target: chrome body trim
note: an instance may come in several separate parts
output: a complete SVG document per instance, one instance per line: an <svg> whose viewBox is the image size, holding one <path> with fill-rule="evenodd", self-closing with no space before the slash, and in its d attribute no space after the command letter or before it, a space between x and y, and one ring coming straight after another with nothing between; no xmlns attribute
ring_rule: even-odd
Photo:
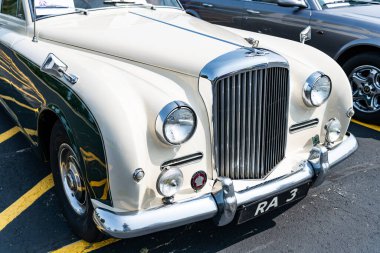
<svg viewBox="0 0 380 253"><path fill-rule="evenodd" d="M242 72L248 70L252 70L260 68L281 67L288 68L289 65L286 59L279 55L271 51L265 49L257 48L240 48L219 57L210 62L201 70L200 77L206 78L212 82L214 82L218 79L223 78L224 76L233 74L238 72ZM261 53L254 53L259 52Z"/></svg>
<svg viewBox="0 0 380 253"><path fill-rule="evenodd" d="M317 146L319 147L313 147L310 153L308 160L314 170L315 176L316 178L314 182L313 186L318 186L323 183L323 182L330 167L329 161L328 158L328 151L326 147L322 146Z"/></svg>
<svg viewBox="0 0 380 253"><path fill-rule="evenodd" d="M317 126L319 122L319 119L317 118L309 120L308 120L297 123L291 126L290 125L289 131L291 134L294 133L307 129L312 128Z"/></svg>
<svg viewBox="0 0 380 253"><path fill-rule="evenodd" d="M358 144L356 139L354 135L348 132L346 134L347 138L346 140L332 149L331 148L328 152L328 157L330 165L331 166L333 166L337 164L348 157L351 154L358 148Z"/></svg>
<svg viewBox="0 0 380 253"><path fill-rule="evenodd" d="M234 189L233 182L230 178L223 177L219 177L215 182L213 189L213 195L216 202L218 208L218 212L216 216L214 216L214 220L215 224L219 226L223 226L230 223L234 219L238 204Z"/></svg>
<svg viewBox="0 0 380 253"><path fill-rule="evenodd" d="M161 207L138 212L133 212L122 214L117 214L100 208L96 208L93 216L95 223L100 230L114 237L121 238L128 238L135 237L175 227L211 218L217 214L217 207L213 197L210 193L201 197L183 202L166 205L161 206Z"/></svg>
<svg viewBox="0 0 380 253"><path fill-rule="evenodd" d="M233 181L227 178L219 178L216 182L212 193L209 193L200 197L181 202L165 205L159 207L141 211L122 213L116 213L100 208L95 209L93 217L98 228L103 232L117 238L129 238L143 235L207 219L213 218L217 224L224 225L231 221L235 215L236 208L242 205L263 199L269 196L274 195L290 188L304 182L313 181L315 187L322 182L331 166L335 165L353 153L358 147L355 137L351 134L347 133L346 138L332 150L328 150L324 147L315 147L311 150L309 161L302 161L299 167L289 174L263 183L239 192L234 192L233 187Z"/></svg>
<svg viewBox="0 0 380 253"><path fill-rule="evenodd" d="M291 174L286 175L282 177L271 180L266 181L256 186L235 193L239 207L241 205L247 204L263 199L281 192L285 190L290 188L295 185L298 185L304 182L311 181L315 174L313 168L310 163L306 162L300 164L300 168L295 171Z"/></svg>

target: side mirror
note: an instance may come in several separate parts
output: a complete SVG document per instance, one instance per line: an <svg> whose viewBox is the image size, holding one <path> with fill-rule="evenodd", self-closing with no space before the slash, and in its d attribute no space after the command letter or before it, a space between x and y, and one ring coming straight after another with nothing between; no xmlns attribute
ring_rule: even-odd
<svg viewBox="0 0 380 253"><path fill-rule="evenodd" d="M300 37L300 41L303 45L306 41L311 40L311 28L312 27L308 26L302 31L301 30Z"/></svg>
<svg viewBox="0 0 380 253"><path fill-rule="evenodd" d="M68 66L64 63L52 53L49 53L49 54L45 60L41 67L41 71L42 71L57 78L61 78L64 77L69 83L74 84L79 80L76 76L69 74L66 73Z"/></svg>
<svg viewBox="0 0 380 253"><path fill-rule="evenodd" d="M47 57L45 61L42 65L41 70L46 73L54 76L58 78L64 77L63 76L63 74L67 71L68 67L68 66L55 56L54 54L50 53Z"/></svg>
<svg viewBox="0 0 380 253"><path fill-rule="evenodd" d="M305 1L303 0L278 0L277 2L279 6L288 7L292 7L307 8L307 5Z"/></svg>

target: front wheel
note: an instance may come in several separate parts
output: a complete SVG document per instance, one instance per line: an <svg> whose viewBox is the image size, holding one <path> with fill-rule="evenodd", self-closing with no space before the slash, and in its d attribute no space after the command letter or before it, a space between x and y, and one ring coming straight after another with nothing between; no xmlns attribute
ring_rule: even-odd
<svg viewBox="0 0 380 253"><path fill-rule="evenodd" d="M380 124L380 53L376 52L374 53L364 53L354 56L344 63L342 67L348 76L352 88L353 96L353 104L355 111L355 118L366 122Z"/></svg>
<svg viewBox="0 0 380 253"><path fill-rule="evenodd" d="M51 135L50 150L50 162L57 193L63 208L63 213L75 234L87 241L92 242L102 239L103 235L97 228L92 218L93 210L89 196L87 192L86 187L81 176L79 162L72 148L66 132L61 123L58 120L53 127Z"/></svg>

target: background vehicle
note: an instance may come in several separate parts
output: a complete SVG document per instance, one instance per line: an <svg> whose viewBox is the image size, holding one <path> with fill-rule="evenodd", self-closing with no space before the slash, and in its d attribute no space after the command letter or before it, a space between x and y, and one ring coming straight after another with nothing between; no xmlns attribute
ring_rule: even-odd
<svg viewBox="0 0 380 253"><path fill-rule="evenodd" d="M75 9L71 2L55 5L55 0L38 2L34 7L29 0L1 0L0 21L0 102L35 148L50 162L56 188L62 204L64 214L74 232L88 241L94 241L102 236L101 232L119 238L134 237L211 218L220 226L228 224L237 214L241 223L304 197L310 187L321 184L330 168L350 155L358 147L355 137L347 131L353 111L350 85L342 69L331 58L311 47L288 40L265 35L260 36L261 49L252 48L249 32L219 27L187 15L176 1L164 1L164 6L154 6L143 1L130 3L120 2L96 3L97 8Z"/></svg>
<svg viewBox="0 0 380 253"><path fill-rule="evenodd" d="M255 0L251 1L235 0L180 0L189 14L206 20L213 23L281 37L293 40L299 40L299 34L306 26L311 26L312 32L311 40L306 43L321 50L337 61L345 71L350 80L353 90L355 117L368 122L380 123L380 6L378 1L363 1L299 0Z"/></svg>

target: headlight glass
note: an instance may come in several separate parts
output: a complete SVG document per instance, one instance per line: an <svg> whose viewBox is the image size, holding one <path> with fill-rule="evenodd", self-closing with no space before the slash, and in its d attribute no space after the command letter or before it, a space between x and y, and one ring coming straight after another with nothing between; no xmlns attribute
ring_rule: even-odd
<svg viewBox="0 0 380 253"><path fill-rule="evenodd" d="M171 169L166 169L162 171L157 181L157 191L162 195L165 197L170 197L176 194L180 189L183 183L183 175L182 173L179 169L175 168L169 168Z"/></svg>
<svg viewBox="0 0 380 253"><path fill-rule="evenodd" d="M164 135L167 141L173 144L180 144L184 142L191 137L194 129L195 123L195 116L193 112L188 108L179 108L171 113L167 118L164 124Z"/></svg>
<svg viewBox="0 0 380 253"><path fill-rule="evenodd" d="M335 118L334 118L330 120L329 121L325 126L326 132L326 140L328 143L332 143L338 140L340 136L341 132L341 128L342 128L341 124L339 120Z"/></svg>
<svg viewBox="0 0 380 253"><path fill-rule="evenodd" d="M317 107L323 104L329 97L331 92L331 88L332 86L330 78L326 75L321 72L316 72L309 76L304 86L303 97L304 101L307 106L312 106Z"/></svg>
<svg viewBox="0 0 380 253"><path fill-rule="evenodd" d="M194 133L196 128L197 122L196 116L194 112L188 105L184 103L179 101L175 101L165 106L161 111L157 119L156 124L156 131L161 140L169 144L176 145L182 144L191 138Z"/></svg>

